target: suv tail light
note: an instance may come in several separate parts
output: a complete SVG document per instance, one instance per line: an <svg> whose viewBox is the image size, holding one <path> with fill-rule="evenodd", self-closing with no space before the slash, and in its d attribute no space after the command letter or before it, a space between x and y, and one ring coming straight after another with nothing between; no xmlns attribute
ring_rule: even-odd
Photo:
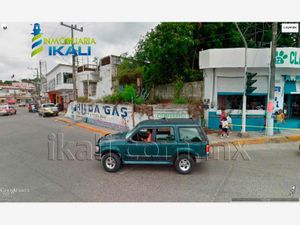
<svg viewBox="0 0 300 225"><path fill-rule="evenodd" d="M206 154L208 155L210 151L210 145L208 145L210 144L206 145Z"/></svg>
<svg viewBox="0 0 300 225"><path fill-rule="evenodd" d="M96 146L95 151L96 152L98 152L100 148L98 147L100 146Z"/></svg>

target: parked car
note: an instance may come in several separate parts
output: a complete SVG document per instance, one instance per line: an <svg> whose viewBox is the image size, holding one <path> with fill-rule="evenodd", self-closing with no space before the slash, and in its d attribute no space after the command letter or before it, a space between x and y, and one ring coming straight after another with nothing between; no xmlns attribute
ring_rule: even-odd
<svg viewBox="0 0 300 225"><path fill-rule="evenodd" d="M17 110L13 107L15 106L9 105L0 105L0 115L13 115L17 113Z"/></svg>
<svg viewBox="0 0 300 225"><path fill-rule="evenodd" d="M26 107L26 103L24 102L22 102L17 105L20 107Z"/></svg>
<svg viewBox="0 0 300 225"><path fill-rule="evenodd" d="M130 131L121 133L111 134L101 137L96 144L95 158L102 161L103 168L109 172L116 172L122 164L161 164L174 165L178 173L183 174L187 174L191 172L195 163L201 161L208 156L210 147L207 136L201 126L191 119L161 119L157 120L148 120L140 122L137 126Z"/></svg>
<svg viewBox="0 0 300 225"><path fill-rule="evenodd" d="M42 104L40 108L38 109L38 113L39 115L44 117L49 116L58 116L58 109L55 105L54 103L44 103L46 104Z"/></svg>

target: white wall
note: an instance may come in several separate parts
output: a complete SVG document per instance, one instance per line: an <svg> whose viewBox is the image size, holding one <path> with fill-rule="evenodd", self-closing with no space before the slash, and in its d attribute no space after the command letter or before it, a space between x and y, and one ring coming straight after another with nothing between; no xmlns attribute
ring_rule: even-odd
<svg viewBox="0 0 300 225"><path fill-rule="evenodd" d="M58 90L63 89L72 90L73 88L73 84L64 84L63 81L63 72L73 73L72 68L72 67L73 66L60 64L55 67L46 75L47 83L47 87L49 87L49 82L53 79L55 79L55 89L51 89L54 90ZM61 78L60 83L61 84L57 85L56 75L59 73L61 73Z"/></svg>
<svg viewBox="0 0 300 225"><path fill-rule="evenodd" d="M88 119L88 122L97 125L101 127L111 128L119 131L131 129L140 122L144 120L150 119L171 118L189 118L188 111L187 107L181 106L183 107L171 108L172 107L167 108L159 106L153 106L153 116L149 117L145 114L135 112L133 115L133 105L121 105L101 104L97 104L79 103L73 102L69 105L68 110L65 116L79 121ZM76 111L74 111L74 106L76 106Z"/></svg>
<svg viewBox="0 0 300 225"><path fill-rule="evenodd" d="M227 49L212 49L201 51L199 55L199 63L200 69L213 68L233 68L244 67L245 63L245 48L229 48ZM250 67L268 67L270 60L270 48L258 49L254 49L248 48L247 53L247 65Z"/></svg>
<svg viewBox="0 0 300 225"><path fill-rule="evenodd" d="M99 78L98 80L99 73L97 76L95 72L91 71L82 71L84 72L77 73L77 77L76 84L78 92L78 97L83 96L84 96L84 87L83 82L88 80L94 82L98 82ZM92 96L90 97L95 97L96 99L96 96ZM96 94L97 96L97 93Z"/></svg>
<svg viewBox="0 0 300 225"><path fill-rule="evenodd" d="M112 75L113 69L111 64L103 66L100 67L100 80L97 84L97 95L96 97L101 99L102 98L105 96L113 94L112 93Z"/></svg>
<svg viewBox="0 0 300 225"><path fill-rule="evenodd" d="M244 82L244 69L238 68L225 68L221 69L216 69L217 83L217 92L243 92ZM258 75L254 78L258 81L252 86L256 86L258 88L253 92L256 93L267 93L268 81L267 77L269 72L268 73L268 69L258 68L252 68L247 71L250 72L256 72L257 74Z"/></svg>

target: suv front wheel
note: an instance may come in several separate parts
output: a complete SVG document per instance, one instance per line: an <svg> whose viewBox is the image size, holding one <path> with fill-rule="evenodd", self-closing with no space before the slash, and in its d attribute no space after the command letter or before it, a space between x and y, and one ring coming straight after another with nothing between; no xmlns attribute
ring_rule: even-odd
<svg viewBox="0 0 300 225"><path fill-rule="evenodd" d="M175 161L175 167L178 173L183 174L187 174L191 173L194 165L194 160L191 156L186 154L182 154L177 157Z"/></svg>
<svg viewBox="0 0 300 225"><path fill-rule="evenodd" d="M121 161L119 156L117 154L113 153L106 153L102 158L102 164L104 169L108 172L115 172L119 169L121 165Z"/></svg>

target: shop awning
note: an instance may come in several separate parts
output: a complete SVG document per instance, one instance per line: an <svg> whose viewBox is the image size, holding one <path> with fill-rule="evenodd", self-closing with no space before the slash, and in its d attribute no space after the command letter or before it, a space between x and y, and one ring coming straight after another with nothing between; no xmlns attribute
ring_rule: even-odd
<svg viewBox="0 0 300 225"><path fill-rule="evenodd" d="M284 75L285 82L286 81L300 81L300 75Z"/></svg>
<svg viewBox="0 0 300 225"><path fill-rule="evenodd" d="M284 85L284 93L287 94L295 94L300 93L300 80L298 81L286 81Z"/></svg>

